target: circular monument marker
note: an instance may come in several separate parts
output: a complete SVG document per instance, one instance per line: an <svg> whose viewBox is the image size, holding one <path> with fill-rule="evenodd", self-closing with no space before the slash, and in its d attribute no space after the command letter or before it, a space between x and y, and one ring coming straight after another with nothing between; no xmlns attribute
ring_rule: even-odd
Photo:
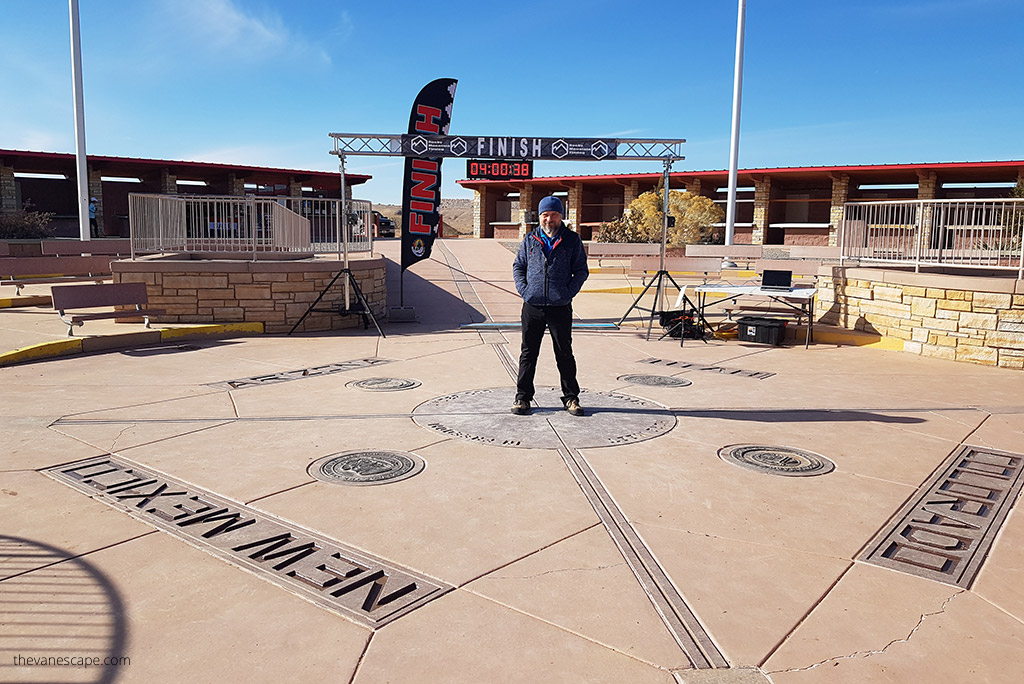
<svg viewBox="0 0 1024 684"><path fill-rule="evenodd" d="M353 485L372 485L393 483L416 475L425 468L425 462L420 458L408 452L375 450L371 451L353 451L330 455L314 461L307 469L308 473L316 479L326 482Z"/></svg>
<svg viewBox="0 0 1024 684"><path fill-rule="evenodd" d="M719 456L725 461L746 468L769 474L796 477L823 475L833 471L835 467L834 463L822 455L790 447L743 444L724 447L719 450Z"/></svg>
<svg viewBox="0 0 1024 684"><path fill-rule="evenodd" d="M419 381L411 379L381 377L377 378L368 378L347 382L346 386L372 391L399 391L412 389L421 385Z"/></svg>
<svg viewBox="0 0 1024 684"><path fill-rule="evenodd" d="M618 376L617 380L636 385L666 387L685 387L693 383L688 379L671 376L636 374L630 374L626 375Z"/></svg>
<svg viewBox="0 0 1024 684"><path fill-rule="evenodd" d="M643 441L667 433L675 427L677 417L663 406L654 402L621 393L582 390L579 401L587 413L583 417L570 416L562 405L560 388L538 386L530 414L523 416L510 414L515 391L512 386L469 390L431 399L417 406L413 412L413 420L420 426L447 436L482 444L519 448L558 448L563 446L575 448L613 446Z"/></svg>

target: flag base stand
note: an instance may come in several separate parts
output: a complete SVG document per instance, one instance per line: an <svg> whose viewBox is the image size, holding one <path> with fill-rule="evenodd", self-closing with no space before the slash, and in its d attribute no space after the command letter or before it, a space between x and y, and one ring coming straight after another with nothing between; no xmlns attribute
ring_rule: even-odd
<svg viewBox="0 0 1024 684"><path fill-rule="evenodd" d="M389 308L389 315L388 320L391 322L411 322L416 320L416 311L414 306L394 306Z"/></svg>
<svg viewBox="0 0 1024 684"><path fill-rule="evenodd" d="M336 274L302 316L287 334L292 335L300 326L310 313L317 312L338 314L343 316L356 315L361 316L364 329L368 329L371 320L380 337L386 337L379 324L357 282L350 269L344 267ZM347 280L348 285L354 290L357 300L357 306L346 305L323 309L316 308L325 295L343 275Z"/></svg>

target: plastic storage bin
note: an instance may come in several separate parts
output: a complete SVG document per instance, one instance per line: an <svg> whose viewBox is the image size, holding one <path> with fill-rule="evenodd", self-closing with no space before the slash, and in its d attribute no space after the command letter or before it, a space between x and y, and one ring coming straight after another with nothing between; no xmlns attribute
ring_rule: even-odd
<svg viewBox="0 0 1024 684"><path fill-rule="evenodd" d="M758 317L742 317L737 320L738 334L738 339L742 341L761 343L776 346L781 344L785 336L785 329L787 321L778 319Z"/></svg>

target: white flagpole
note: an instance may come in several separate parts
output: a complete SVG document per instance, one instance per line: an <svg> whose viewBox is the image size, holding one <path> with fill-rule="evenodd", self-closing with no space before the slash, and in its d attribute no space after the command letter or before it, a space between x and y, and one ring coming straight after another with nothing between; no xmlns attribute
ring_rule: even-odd
<svg viewBox="0 0 1024 684"><path fill-rule="evenodd" d="M78 0L69 0L73 89L75 116L76 162L77 167L78 207L80 234L81 240L89 240L91 235L89 216L89 197L86 149L82 65Z"/></svg>
<svg viewBox="0 0 1024 684"><path fill-rule="evenodd" d="M729 176L725 244L731 246L734 242L738 163L739 136L742 84L745 13L746 0L739 0L738 9L734 83Z"/></svg>

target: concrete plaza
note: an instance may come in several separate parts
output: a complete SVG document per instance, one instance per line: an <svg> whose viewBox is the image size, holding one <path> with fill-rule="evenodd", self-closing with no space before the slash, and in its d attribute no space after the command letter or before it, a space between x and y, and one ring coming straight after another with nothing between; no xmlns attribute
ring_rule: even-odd
<svg viewBox="0 0 1024 684"><path fill-rule="evenodd" d="M466 323L517 320L520 305L511 277L512 252L496 241L444 240L404 277L405 305L415 307L418 320L337 334L184 340L140 347L115 337L142 327L96 321L75 333L108 340L108 350L2 367L4 442L0 467L0 682L546 682L1016 682L1024 665L1024 516L1017 505L1024 440L1024 377L1018 372L826 342L771 347L732 340L648 340L638 326L573 331L586 417L570 418L545 389L531 417L509 415L520 339L517 329L463 328ZM388 483L357 487L316 479L307 469L320 458L351 452L412 454L426 465L418 474ZM834 462L831 472L799 477L745 467L719 454L732 445L793 448ZM593 274L573 308L583 323L615 322L632 302L629 276L611 269ZM63 338L67 332L51 309L0 308L0 351ZM121 666L31 665L28 657L128 657ZM542 389L559 385L549 341L545 341L536 381ZM244 536L260 524L283 530L277 543ZM375 248L397 260L398 242L391 239Z"/></svg>

